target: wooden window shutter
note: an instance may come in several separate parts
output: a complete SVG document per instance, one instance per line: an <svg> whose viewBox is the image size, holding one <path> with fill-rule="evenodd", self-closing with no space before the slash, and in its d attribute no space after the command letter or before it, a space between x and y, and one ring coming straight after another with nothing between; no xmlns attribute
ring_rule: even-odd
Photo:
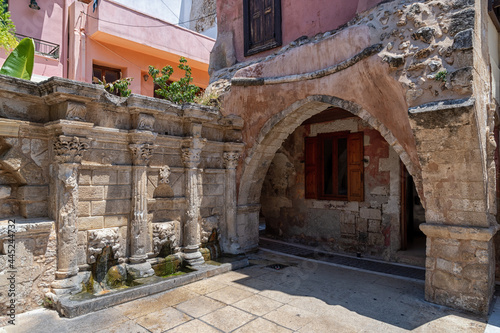
<svg viewBox="0 0 500 333"><path fill-rule="evenodd" d="M363 132L349 134L347 147L348 155L348 201L364 201L363 178L363 173L364 169L363 158L364 157L363 150Z"/></svg>
<svg viewBox="0 0 500 333"><path fill-rule="evenodd" d="M305 140L305 199L318 199L319 174L319 162L319 141L318 137L306 137Z"/></svg>
<svg viewBox="0 0 500 333"><path fill-rule="evenodd" d="M244 28L244 50L245 56L247 56L282 45L281 26L281 0L243 0Z"/></svg>

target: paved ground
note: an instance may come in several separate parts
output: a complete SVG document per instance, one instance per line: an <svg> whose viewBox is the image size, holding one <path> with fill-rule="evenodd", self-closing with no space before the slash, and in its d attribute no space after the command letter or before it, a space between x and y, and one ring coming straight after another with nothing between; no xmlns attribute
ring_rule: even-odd
<svg viewBox="0 0 500 333"><path fill-rule="evenodd" d="M289 257L262 251L250 257L252 266L240 270L227 273L159 294L72 319L61 318L53 311L42 309L18 315L16 327L8 326L0 329L6 332L153 332L260 332L396 332L412 331L419 332L484 332L486 327L485 318L479 318L425 302L423 298L424 286L421 282L410 281L318 263L308 260ZM488 326L488 332L493 332L497 329L494 324ZM288 265L284 269L274 264Z"/></svg>

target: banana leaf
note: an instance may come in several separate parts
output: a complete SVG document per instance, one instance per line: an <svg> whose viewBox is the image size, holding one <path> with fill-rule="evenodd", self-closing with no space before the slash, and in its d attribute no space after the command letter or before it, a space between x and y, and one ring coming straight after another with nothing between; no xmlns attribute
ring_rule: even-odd
<svg viewBox="0 0 500 333"><path fill-rule="evenodd" d="M29 38L24 38L18 45L11 53L5 61L0 71L0 75L1 74L23 79L30 80L32 75L34 63L34 52L35 48L33 40Z"/></svg>

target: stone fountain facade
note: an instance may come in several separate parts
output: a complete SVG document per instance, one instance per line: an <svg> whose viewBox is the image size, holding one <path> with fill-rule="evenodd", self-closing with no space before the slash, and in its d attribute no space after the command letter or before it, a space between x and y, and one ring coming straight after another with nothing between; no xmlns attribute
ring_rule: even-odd
<svg viewBox="0 0 500 333"><path fill-rule="evenodd" d="M40 305L45 300L79 292L90 275L91 266L104 248L109 245L116 263L125 264L137 277L147 277L154 273L150 263L165 246L192 266L204 263L200 248L201 237L217 229L224 239L234 239L233 231L226 222L235 220L235 164L243 147L241 140L242 119L238 117L223 117L217 109L191 104L179 106L162 100L134 95L126 99L110 95L98 86L55 78L38 84L2 76L0 91L1 116L0 127L1 162L0 213L4 220L0 226L0 242L2 246L0 282L2 310L9 304L7 272L7 219L16 219L16 312L20 313Z"/></svg>

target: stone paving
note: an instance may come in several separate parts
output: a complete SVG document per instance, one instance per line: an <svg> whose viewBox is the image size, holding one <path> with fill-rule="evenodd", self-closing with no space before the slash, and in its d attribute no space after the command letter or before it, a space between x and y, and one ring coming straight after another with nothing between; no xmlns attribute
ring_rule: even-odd
<svg viewBox="0 0 500 333"><path fill-rule="evenodd" d="M250 256L251 266L193 283L179 288L72 319L60 318L55 311L41 309L18 315L16 319L17 325L0 328L0 332L121 332L201 332L205 333L218 332L401 332L409 331L422 332L485 332L486 318L477 317L424 301L424 287L423 283L352 270L262 251ZM279 267L274 264L281 264L288 267Z"/></svg>

